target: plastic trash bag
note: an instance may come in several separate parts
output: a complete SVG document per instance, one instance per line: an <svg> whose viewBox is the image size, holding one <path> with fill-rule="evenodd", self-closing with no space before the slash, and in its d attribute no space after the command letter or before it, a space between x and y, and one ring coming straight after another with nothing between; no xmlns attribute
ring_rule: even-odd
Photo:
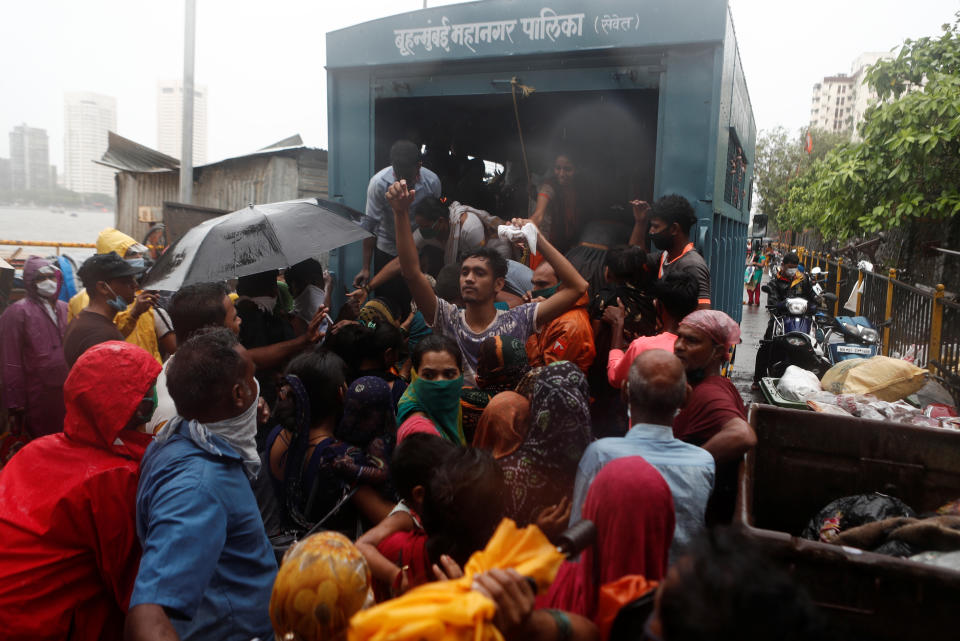
<svg viewBox="0 0 960 641"><path fill-rule="evenodd" d="M865 524L893 517L916 517L915 512L899 499L876 492L844 497L833 501L813 517L801 534L805 539L830 543L842 531Z"/></svg>
<svg viewBox="0 0 960 641"><path fill-rule="evenodd" d="M777 390L780 395L786 399L793 401L804 401L807 397L821 392L821 386L819 378L812 372L794 365L787 367L787 368L777 384Z"/></svg>
<svg viewBox="0 0 960 641"><path fill-rule="evenodd" d="M905 361L883 356L875 356L868 359L854 359L842 361L834 366L824 374L821 384L823 389L838 394L852 393L857 394L872 394L881 400L892 402L897 401L917 391L927 383L927 371Z"/></svg>

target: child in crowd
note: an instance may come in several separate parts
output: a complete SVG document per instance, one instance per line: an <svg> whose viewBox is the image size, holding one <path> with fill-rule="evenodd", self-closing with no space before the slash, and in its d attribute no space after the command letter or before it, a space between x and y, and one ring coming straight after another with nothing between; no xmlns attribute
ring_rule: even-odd
<svg viewBox="0 0 960 641"><path fill-rule="evenodd" d="M446 457L457 449L452 443L437 436L425 434L413 434L399 444L394 452L390 468L392 481L400 500L386 519L362 535L357 541L357 546L366 558L375 580L375 593L380 601L405 592L411 585L410 565L399 558L387 558L378 549L378 545L396 533L411 533L413 537L424 535L421 517L426 489L434 473Z"/></svg>

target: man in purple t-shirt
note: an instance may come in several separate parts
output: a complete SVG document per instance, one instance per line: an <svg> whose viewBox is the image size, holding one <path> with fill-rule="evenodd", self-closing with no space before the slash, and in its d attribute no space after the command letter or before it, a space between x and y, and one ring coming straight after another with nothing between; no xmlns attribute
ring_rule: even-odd
<svg viewBox="0 0 960 641"><path fill-rule="evenodd" d="M504 285L507 268L506 260L495 251L484 248L471 252L462 262L459 281L461 294L466 309L460 309L437 297L428 281L420 270L419 258L409 223L409 210L415 194L404 181L398 181L388 189L386 197L394 211L397 250L403 276L419 309L435 332L451 337L458 343L464 358L464 380L467 385L474 385L480 344L488 336L512 336L524 342L531 335L571 308L586 291L589 284L566 259L538 232L536 249L553 267L563 287L545 301L521 305L507 311L495 309L495 300ZM512 223L520 228L529 221L515 218Z"/></svg>

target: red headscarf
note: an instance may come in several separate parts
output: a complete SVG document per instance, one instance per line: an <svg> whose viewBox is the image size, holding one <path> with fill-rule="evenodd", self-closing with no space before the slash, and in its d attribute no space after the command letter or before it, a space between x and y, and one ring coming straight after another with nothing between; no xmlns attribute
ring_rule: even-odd
<svg viewBox="0 0 960 641"><path fill-rule="evenodd" d="M641 575L650 580L661 580L666 573L668 556L675 525L674 505L670 488L656 469L640 456L618 458L604 466L590 486L583 509L583 518L593 521L597 529L597 541L583 552L579 562L564 562L544 602L537 606L558 608L594 619L596 615L598 595L601 586L627 575Z"/></svg>

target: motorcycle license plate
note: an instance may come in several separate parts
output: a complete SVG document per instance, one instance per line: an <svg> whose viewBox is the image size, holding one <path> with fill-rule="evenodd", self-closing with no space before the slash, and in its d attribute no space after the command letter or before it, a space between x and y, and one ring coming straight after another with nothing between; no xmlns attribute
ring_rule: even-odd
<svg viewBox="0 0 960 641"><path fill-rule="evenodd" d="M845 346L842 345L837 347L837 352L840 353L854 354L865 355L872 355L872 349L867 347Z"/></svg>

